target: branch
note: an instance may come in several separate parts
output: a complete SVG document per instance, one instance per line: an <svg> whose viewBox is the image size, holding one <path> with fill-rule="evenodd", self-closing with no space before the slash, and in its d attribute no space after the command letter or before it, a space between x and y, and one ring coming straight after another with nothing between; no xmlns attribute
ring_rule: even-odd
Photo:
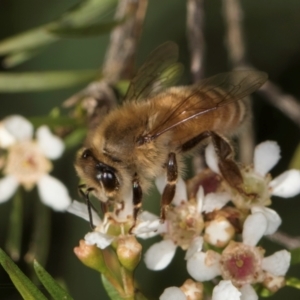
<svg viewBox="0 0 300 300"><path fill-rule="evenodd" d="M223 0L223 13L226 24L227 29L226 34L226 43L229 59L230 62L233 68L245 68L246 64L245 44L244 40L244 36L242 28L243 18L243 13L240 4L239 0ZM238 140L239 146L239 159L242 163L247 164L251 163L253 156L255 144L255 139L254 135L253 124L249 122L245 128L241 133ZM250 100L246 100L250 102L250 106L251 104Z"/></svg>
<svg viewBox="0 0 300 300"><path fill-rule="evenodd" d="M205 44L203 30L203 15L204 17L203 8L203 0L187 0L187 35L191 59L190 64L190 68L194 82L198 81L199 79L203 78L204 71L203 64L203 60L205 49Z"/></svg>
<svg viewBox="0 0 300 300"><path fill-rule="evenodd" d="M291 95L285 94L282 92L280 88L270 81L268 81L268 82L264 84L258 92L272 105L278 109L283 113L290 119L300 128L300 102L296 98Z"/></svg>
<svg viewBox="0 0 300 300"><path fill-rule="evenodd" d="M266 236L268 239L281 245L282 245L289 250L295 249L296 248L300 248L300 236L294 237L292 237L280 231L277 231L277 232L271 235Z"/></svg>
<svg viewBox="0 0 300 300"><path fill-rule="evenodd" d="M94 128L98 123L100 118L106 114L110 109L116 105L117 101L112 87L116 82L122 78L129 78L132 74L134 65L136 50L141 33L144 20L147 8L148 0L141 0L137 1L127 0L120 0L115 17L117 20L122 19L126 20L114 29L111 34L110 41L103 66L103 76L101 80L92 82L88 86L65 101L63 106L68 107L72 107L80 101L88 114L88 122L90 128Z"/></svg>

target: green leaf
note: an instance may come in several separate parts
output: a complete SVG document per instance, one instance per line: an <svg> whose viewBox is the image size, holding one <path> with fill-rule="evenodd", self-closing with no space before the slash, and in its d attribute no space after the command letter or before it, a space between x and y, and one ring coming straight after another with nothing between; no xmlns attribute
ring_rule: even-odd
<svg viewBox="0 0 300 300"><path fill-rule="evenodd" d="M292 265L300 263L300 248L296 248L291 250L290 249L291 257L291 265Z"/></svg>
<svg viewBox="0 0 300 300"><path fill-rule="evenodd" d="M66 38L89 38L87 37L102 35L108 33L116 26L121 24L123 22L119 21L112 21L110 22L102 23L79 27L56 27L48 30L51 32L51 33L59 37Z"/></svg>
<svg viewBox="0 0 300 300"><path fill-rule="evenodd" d="M34 212L32 221L34 226L31 233L29 248L25 256L26 262L31 266L35 259L39 260L43 264L45 264L47 260L49 250L51 230L51 212L50 208L44 205L40 200L38 195L34 207Z"/></svg>
<svg viewBox="0 0 300 300"><path fill-rule="evenodd" d="M14 196L12 200L13 204L9 222L9 227L6 244L6 249L12 259L16 261L19 260L21 248L22 233L23 223L23 201L20 189L18 189Z"/></svg>
<svg viewBox="0 0 300 300"><path fill-rule="evenodd" d="M115 288L107 279L104 275L101 275L102 282L105 289L107 293L110 298L110 299L117 300L122 300L126 298L121 297L117 290Z"/></svg>
<svg viewBox="0 0 300 300"><path fill-rule="evenodd" d="M73 148L78 145L82 143L82 142L85 138L87 134L87 129L85 128L78 128L68 135L64 140L65 145L67 149L69 149Z"/></svg>
<svg viewBox="0 0 300 300"><path fill-rule="evenodd" d="M300 280L299 278L291 277L290 278L286 278L286 285L297 289L300 289Z"/></svg>
<svg viewBox="0 0 300 300"><path fill-rule="evenodd" d="M81 27L88 26L96 22L100 18L109 12L117 2L117 0L85 0L74 6L55 21L24 32L0 41L0 55L9 55L6 62L6 67L14 66L30 58L40 52L41 49L59 40L60 38L52 34L49 30L61 27L65 28L66 26L71 27Z"/></svg>
<svg viewBox="0 0 300 300"><path fill-rule="evenodd" d="M5 68L11 68L20 64L26 61L35 56L44 50L45 47L41 46L33 49L28 49L21 51L14 52L8 55L3 59L2 64Z"/></svg>
<svg viewBox="0 0 300 300"><path fill-rule="evenodd" d="M294 153L293 157L290 163L290 168L296 169L300 169L300 144L299 144L296 149Z"/></svg>
<svg viewBox="0 0 300 300"><path fill-rule="evenodd" d="M60 300L62 299L69 300L73 299L53 278L35 259L34 262L34 268L37 275L37 276L51 296L52 296L54 300Z"/></svg>
<svg viewBox="0 0 300 300"><path fill-rule="evenodd" d="M78 71L57 71L35 72L13 73L0 73L0 92L5 93L29 92L33 92L51 90L67 88L73 86L83 83L87 82L93 79L97 76L98 72L97 70L82 70Z"/></svg>
<svg viewBox="0 0 300 300"><path fill-rule="evenodd" d="M78 125L78 121L75 119L70 117L62 116L55 117L49 116L44 116L40 117L32 117L27 119L35 126L33 127L38 127L43 125L47 125L52 128L54 128L58 126L76 126Z"/></svg>
<svg viewBox="0 0 300 300"><path fill-rule="evenodd" d="M29 279L5 253L1 248L0 250L0 262L3 267L10 277L13 283L23 298L27 300L34 300L38 299L41 300L47 300L47 299L37 288Z"/></svg>

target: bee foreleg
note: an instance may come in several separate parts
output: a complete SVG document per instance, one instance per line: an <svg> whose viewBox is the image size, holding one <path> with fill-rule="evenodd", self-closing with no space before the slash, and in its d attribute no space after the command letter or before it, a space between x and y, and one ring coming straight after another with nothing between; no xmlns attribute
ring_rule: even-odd
<svg viewBox="0 0 300 300"><path fill-rule="evenodd" d="M82 184L84 185L79 185L79 190L80 194L84 197L87 205L89 218L90 226L93 231L96 226L93 223L92 212L92 208L94 208L89 198L89 194L92 190L93 192L93 188L87 188L85 192L84 193L83 188L86 188L86 185Z"/></svg>
<svg viewBox="0 0 300 300"><path fill-rule="evenodd" d="M138 181L138 179L134 179L133 182L133 222L134 222L132 226L129 231L129 233L131 233L133 228L135 227L138 214L142 204L142 190L140 185Z"/></svg>
<svg viewBox="0 0 300 300"><path fill-rule="evenodd" d="M166 168L167 168L167 184L164 189L163 192L161 202L161 209L160 216L161 220L165 220L166 216L166 210L169 205L172 201L174 197L176 189L176 183L178 175L178 173L176 157L175 153L171 152L168 156L168 160Z"/></svg>

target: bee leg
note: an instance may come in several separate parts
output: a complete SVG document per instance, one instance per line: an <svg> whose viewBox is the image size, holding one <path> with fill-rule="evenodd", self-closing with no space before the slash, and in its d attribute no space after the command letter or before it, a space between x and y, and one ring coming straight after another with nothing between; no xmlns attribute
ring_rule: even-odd
<svg viewBox="0 0 300 300"><path fill-rule="evenodd" d="M219 160L218 165L221 173L223 177L231 187L238 188L243 184L243 179L240 170L236 164L233 159L234 151L232 147L226 139L211 131L211 140L213 144L214 148Z"/></svg>
<svg viewBox="0 0 300 300"><path fill-rule="evenodd" d="M181 147L181 151L184 152L188 151L192 149L205 139L210 138L213 144L214 148L219 160L218 165L221 173L223 177L229 185L237 190L241 193L247 196L254 197L257 195L246 193L242 187L243 185L243 178L239 168L233 159L234 151L229 142L224 138L220 136L216 133L211 131L205 131L185 143Z"/></svg>
<svg viewBox="0 0 300 300"><path fill-rule="evenodd" d="M133 182L133 206L134 204L133 213L133 220L134 222L132 226L129 230L130 235L131 234L134 227L135 227L138 214L139 210L140 211L142 203L142 190L140 185L137 179L134 179Z"/></svg>
<svg viewBox="0 0 300 300"><path fill-rule="evenodd" d="M214 146L215 151L219 159L218 165L221 173L223 177L232 188L236 189L240 193L246 196L252 198L254 198L258 195L254 193L248 193L244 190L243 185L244 184L242 175L239 168L233 159L234 151L232 147L228 141L224 138L213 132L211 132L211 139Z"/></svg>
<svg viewBox="0 0 300 300"><path fill-rule="evenodd" d="M168 160L166 168L167 168L167 184L164 189L163 192L161 202L161 206L160 217L163 222L166 218L166 211L169 205L172 201L174 197L176 189L176 183L178 175L178 173L176 157L175 153L171 152L168 156Z"/></svg>

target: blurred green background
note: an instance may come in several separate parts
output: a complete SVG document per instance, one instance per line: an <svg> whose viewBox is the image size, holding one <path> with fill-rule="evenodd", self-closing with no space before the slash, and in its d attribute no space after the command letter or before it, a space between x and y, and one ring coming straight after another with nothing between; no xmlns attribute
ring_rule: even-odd
<svg viewBox="0 0 300 300"><path fill-rule="evenodd" d="M272 80L286 92L300 98L300 0L242 0L241 4L244 12L244 30L246 41L247 56L250 63L258 69L267 72ZM73 249L89 229L88 224L71 215L52 212L52 231L50 252L46 268L54 277L62 279L75 299L108 299L104 292L97 273L83 266L73 253ZM186 0L150 0L138 54L139 64L157 46L165 41L172 40L180 45L180 59L187 67L182 83L189 83L188 65L189 59L186 36ZM97 38L75 39L66 39L51 45L34 58L11 70L15 72L70 69L100 69L109 39L108 34ZM72 0L53 0L49 1L37 0L18 1L14 0L0 0L0 40L48 22L52 21L78 1ZM256 143L267 140L276 140L282 148L282 158L271 174L277 175L288 168L292 156L300 140L299 128L283 114L256 95L254 99L254 117ZM225 28L222 13L222 2L218 0L213 1L205 0L204 4L206 49L205 58L205 72L207 76L230 69L224 41ZM10 114L20 114L29 117L48 114L50 110L81 89L84 85L61 90L35 93L0 94L0 119ZM167 269L159 272L148 271L142 261L137 271L141 290L154 299L158 299L164 288L171 285L181 285L187 276L184 264L182 251L177 251L176 258ZM277 210L283 219L282 230L292 235L299 235L300 196L292 199L274 199L273 208ZM73 165L75 150L66 152L61 160L56 162L53 174L67 185L73 198L77 198L77 180ZM23 253L27 250L32 224L31 219L32 215L31 206L34 200L31 195L25 197L25 213L23 243ZM0 267L0 299L21 299L14 288L5 272ZM12 204L8 202L0 205L0 246L3 247L8 227L8 217ZM271 299L300 299L300 291L285 287ZM159 205L157 201L152 201L150 196L144 203L144 207L157 213ZM288 273L292 276L300 276L300 268L294 265ZM276 249L281 249L268 242L264 242L270 254ZM144 243L146 249L152 244L153 239Z"/></svg>

